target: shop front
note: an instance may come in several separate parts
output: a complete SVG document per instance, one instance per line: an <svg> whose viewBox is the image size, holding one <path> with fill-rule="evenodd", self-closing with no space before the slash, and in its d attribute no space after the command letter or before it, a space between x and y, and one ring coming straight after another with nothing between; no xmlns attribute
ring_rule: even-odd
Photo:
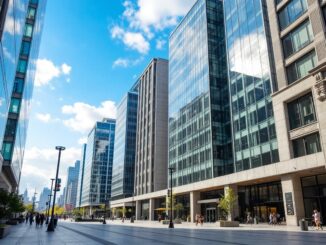
<svg viewBox="0 0 326 245"><path fill-rule="evenodd" d="M310 176L306 177L302 177L301 180L302 189L304 202L305 215L306 219L311 220L312 220L312 218L313 210L316 209L320 212L322 221L326 221L326 174L322 174L318 175Z"/></svg>
<svg viewBox="0 0 326 245"><path fill-rule="evenodd" d="M280 221L284 221L285 217L283 199L281 183L280 180L276 182L264 183L255 185L245 186L238 186L239 206L239 220L242 222L252 221L255 217L259 222L269 222L269 215L274 214L278 216ZM248 218L252 218L249 221Z"/></svg>

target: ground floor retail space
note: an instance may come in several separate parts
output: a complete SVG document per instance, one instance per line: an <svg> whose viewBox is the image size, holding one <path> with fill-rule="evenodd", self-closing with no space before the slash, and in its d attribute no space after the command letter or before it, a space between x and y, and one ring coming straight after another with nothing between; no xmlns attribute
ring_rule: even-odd
<svg viewBox="0 0 326 245"><path fill-rule="evenodd" d="M266 223L270 221L270 214L277 216L277 222L285 222L290 225L298 225L298 221L303 218L311 222L313 209L317 209L320 213L323 220L326 220L326 172L324 169L315 174L311 172L287 175L277 177L266 180L262 179L250 182L235 184L203 190L173 195L172 201L173 205L173 218L185 221L195 222L195 217L200 215L204 218L204 222L214 222L228 218L226 214L219 206L219 201L229 187L237 194L237 200L231 215L233 220L237 220L243 223L256 221ZM134 214L137 220L158 220L170 218L170 198L164 195L159 197L134 201Z"/></svg>

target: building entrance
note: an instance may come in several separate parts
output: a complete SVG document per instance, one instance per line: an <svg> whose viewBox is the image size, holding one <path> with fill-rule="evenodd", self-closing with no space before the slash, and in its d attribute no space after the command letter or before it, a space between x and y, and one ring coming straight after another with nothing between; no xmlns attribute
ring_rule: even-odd
<svg viewBox="0 0 326 245"><path fill-rule="evenodd" d="M206 208L205 222L216 222L216 208Z"/></svg>

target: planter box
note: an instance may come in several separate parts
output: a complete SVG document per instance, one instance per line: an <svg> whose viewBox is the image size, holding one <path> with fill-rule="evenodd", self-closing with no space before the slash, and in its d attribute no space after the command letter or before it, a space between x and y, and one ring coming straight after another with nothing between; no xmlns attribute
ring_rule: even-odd
<svg viewBox="0 0 326 245"><path fill-rule="evenodd" d="M18 223L18 221L14 219L13 220L9 220L5 223L8 225L17 225Z"/></svg>
<svg viewBox="0 0 326 245"><path fill-rule="evenodd" d="M239 227L239 221L218 221L217 224L219 227Z"/></svg>
<svg viewBox="0 0 326 245"><path fill-rule="evenodd" d="M10 231L10 226L6 226L4 227L0 227L0 239L1 239L8 235Z"/></svg>

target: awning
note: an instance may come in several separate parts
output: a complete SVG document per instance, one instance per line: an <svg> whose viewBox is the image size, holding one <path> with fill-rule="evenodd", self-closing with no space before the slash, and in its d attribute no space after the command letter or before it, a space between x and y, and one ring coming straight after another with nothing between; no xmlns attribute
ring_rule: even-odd
<svg viewBox="0 0 326 245"><path fill-rule="evenodd" d="M201 200L197 201L198 204L211 203L217 203L218 205L219 201L219 198L214 198L216 199L211 199Z"/></svg>

